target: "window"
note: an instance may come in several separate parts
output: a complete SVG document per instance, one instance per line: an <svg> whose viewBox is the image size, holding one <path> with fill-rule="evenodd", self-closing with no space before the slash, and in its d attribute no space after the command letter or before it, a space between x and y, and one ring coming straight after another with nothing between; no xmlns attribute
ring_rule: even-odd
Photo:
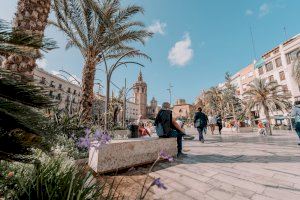
<svg viewBox="0 0 300 200"><path fill-rule="evenodd" d="M296 55L298 51L298 49L295 49L297 50L293 50L292 52L286 54L287 64L291 64L292 62L296 57Z"/></svg>
<svg viewBox="0 0 300 200"><path fill-rule="evenodd" d="M60 92L57 96L57 100L61 100L61 95Z"/></svg>
<svg viewBox="0 0 300 200"><path fill-rule="evenodd" d="M46 78L44 77L42 77L40 82L41 84L45 84L46 82Z"/></svg>
<svg viewBox="0 0 300 200"><path fill-rule="evenodd" d="M70 102L70 96L67 96L65 101L68 102Z"/></svg>
<svg viewBox="0 0 300 200"><path fill-rule="evenodd" d="M264 72L263 67L261 67L258 69L259 75L262 75Z"/></svg>
<svg viewBox="0 0 300 200"><path fill-rule="evenodd" d="M268 72L272 70L273 70L273 66L272 62L270 62L266 64L266 71Z"/></svg>
<svg viewBox="0 0 300 200"><path fill-rule="evenodd" d="M272 75L268 77L269 82L274 81L275 80L273 75Z"/></svg>
<svg viewBox="0 0 300 200"><path fill-rule="evenodd" d="M49 94L50 97L53 97L53 91L50 91Z"/></svg>
<svg viewBox="0 0 300 200"><path fill-rule="evenodd" d="M286 79L284 71L281 71L279 74L281 82L282 81Z"/></svg>
<svg viewBox="0 0 300 200"><path fill-rule="evenodd" d="M51 81L50 86L50 87L55 88L54 81Z"/></svg>
<svg viewBox="0 0 300 200"><path fill-rule="evenodd" d="M283 85L282 88L284 93L288 93L289 91L288 86L287 85Z"/></svg>
<svg viewBox="0 0 300 200"><path fill-rule="evenodd" d="M74 90L73 94L76 95L76 92L78 91Z"/></svg>
<svg viewBox="0 0 300 200"><path fill-rule="evenodd" d="M59 84L59 87L57 88L62 89L62 84Z"/></svg>
<svg viewBox="0 0 300 200"><path fill-rule="evenodd" d="M71 93L71 88L68 88L67 92L70 93Z"/></svg>
<svg viewBox="0 0 300 200"><path fill-rule="evenodd" d="M275 59L276 66L277 68L282 66L282 63L281 58L276 58L278 59Z"/></svg>

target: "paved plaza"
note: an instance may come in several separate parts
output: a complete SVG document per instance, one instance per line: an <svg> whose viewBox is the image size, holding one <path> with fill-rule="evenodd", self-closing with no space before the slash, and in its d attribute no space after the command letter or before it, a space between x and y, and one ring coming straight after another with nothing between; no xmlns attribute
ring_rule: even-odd
<svg viewBox="0 0 300 200"><path fill-rule="evenodd" d="M297 145L297 139L295 134L291 132L275 132L273 136L259 136L255 133L225 133L223 136L207 134L205 144L195 141L184 141L184 147L188 156L173 163L160 163L159 169L151 174L154 177L160 177L168 188L167 190L153 189L150 199L185 200L191 199L224 200L242 200L246 199L257 200L300 200L300 146Z"/></svg>

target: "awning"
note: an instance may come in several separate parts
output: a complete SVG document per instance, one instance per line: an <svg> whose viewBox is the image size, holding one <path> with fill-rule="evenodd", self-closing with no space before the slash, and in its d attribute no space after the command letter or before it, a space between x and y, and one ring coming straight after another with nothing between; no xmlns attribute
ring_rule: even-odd
<svg viewBox="0 0 300 200"><path fill-rule="evenodd" d="M254 68L259 68L265 65L265 60L262 58L256 62L254 66L256 67Z"/></svg>

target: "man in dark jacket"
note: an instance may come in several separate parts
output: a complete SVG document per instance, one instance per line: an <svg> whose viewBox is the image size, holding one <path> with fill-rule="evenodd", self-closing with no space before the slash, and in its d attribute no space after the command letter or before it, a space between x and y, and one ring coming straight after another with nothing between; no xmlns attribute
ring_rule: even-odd
<svg viewBox="0 0 300 200"><path fill-rule="evenodd" d="M222 117L221 114L219 114L216 119L217 119L217 125L219 129L219 133L221 136L221 132L223 127L222 121Z"/></svg>
<svg viewBox="0 0 300 200"><path fill-rule="evenodd" d="M166 102L164 104L163 102L162 108L157 115L154 125L157 126L159 125L157 124L161 124L163 129L164 135L159 137L162 138L168 138L173 137L177 138L177 146L178 150L177 157L179 157L184 155L186 155L182 153L182 138L185 134L185 130L179 126L179 125L176 121L172 116L172 112L170 109L170 104Z"/></svg>
<svg viewBox="0 0 300 200"><path fill-rule="evenodd" d="M195 113L194 120L194 127L197 128L199 135L199 142L200 140L203 144L204 142L203 132L205 128L207 125L208 118L207 115L206 115L202 112L202 108L200 106L198 109L198 112Z"/></svg>

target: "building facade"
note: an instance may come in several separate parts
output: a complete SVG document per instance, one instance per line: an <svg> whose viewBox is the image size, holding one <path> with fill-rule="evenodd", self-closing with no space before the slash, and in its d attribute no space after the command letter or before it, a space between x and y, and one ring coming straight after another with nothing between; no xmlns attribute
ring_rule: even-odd
<svg viewBox="0 0 300 200"><path fill-rule="evenodd" d="M35 68L33 72L34 78L37 82L48 87L50 89L48 95L53 99L57 101L58 101L58 108L61 109L65 109L69 110L70 113L74 113L79 111L80 106L81 92L81 88L79 85L71 83L71 82L63 79L44 70L40 68Z"/></svg>
<svg viewBox="0 0 300 200"><path fill-rule="evenodd" d="M193 115L195 110L194 111L194 106L190 104L187 104L185 100L184 99L180 99L178 100L177 100L175 105L173 106L172 113L174 118L179 119L190 119L192 115Z"/></svg>
<svg viewBox="0 0 300 200"><path fill-rule="evenodd" d="M238 72L231 77L233 83L237 88L237 95L243 100L243 95L249 88L249 84L251 84L255 78L260 78L265 79L268 81L277 81L279 85L282 85L284 91L287 95L291 96L291 102L300 101L300 87L293 76L293 64L297 56L297 54L300 50L300 33L267 52L261 56L259 60L249 65ZM280 123L285 122L286 124L288 120L284 120L288 117L289 112L275 111L271 113L271 117L273 118L272 123ZM264 119L265 117L263 112L264 111L260 110L255 112L257 113L257 117ZM226 83L222 83L217 86L221 89L224 89ZM197 98L201 99L201 95Z"/></svg>

